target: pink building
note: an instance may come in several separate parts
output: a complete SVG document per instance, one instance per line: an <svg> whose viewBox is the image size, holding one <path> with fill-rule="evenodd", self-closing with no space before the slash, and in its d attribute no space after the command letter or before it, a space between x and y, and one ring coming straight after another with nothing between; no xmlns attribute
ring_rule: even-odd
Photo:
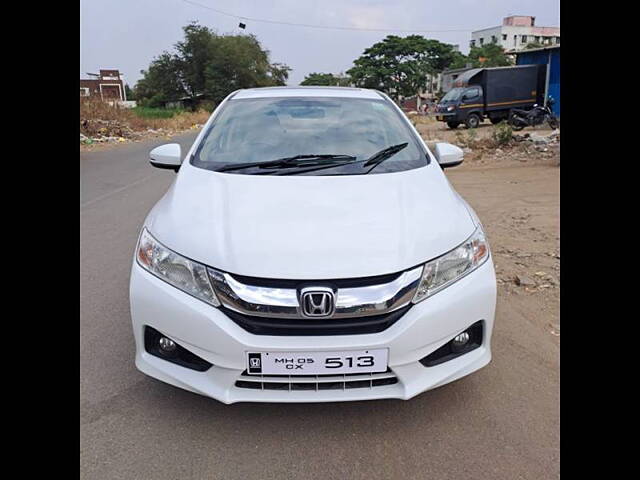
<svg viewBox="0 0 640 480"><path fill-rule="evenodd" d="M488 28L472 32L472 39L470 43L471 47L479 47L491 43L496 43L500 45L507 51L515 51L522 50L527 44L536 43L547 46L560 44L560 28L552 26L535 26L535 17L514 15L503 19L502 25Z"/></svg>

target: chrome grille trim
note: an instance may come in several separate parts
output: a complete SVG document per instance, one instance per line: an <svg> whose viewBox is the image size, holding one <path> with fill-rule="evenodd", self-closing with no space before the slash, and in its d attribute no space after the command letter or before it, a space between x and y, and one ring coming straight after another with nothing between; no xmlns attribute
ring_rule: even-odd
<svg viewBox="0 0 640 480"><path fill-rule="evenodd" d="M329 318L338 319L379 315L392 312L409 304L412 299L421 277L423 267L419 266L401 273L391 282L344 288L333 287L331 281L320 280L316 282L300 281L300 288L286 288L251 285L241 282L231 274L208 268L210 278L217 295L224 307L239 313L253 316L277 318L291 318L312 320L300 313L299 289L305 287L328 286L333 288L336 296L336 304L335 313Z"/></svg>

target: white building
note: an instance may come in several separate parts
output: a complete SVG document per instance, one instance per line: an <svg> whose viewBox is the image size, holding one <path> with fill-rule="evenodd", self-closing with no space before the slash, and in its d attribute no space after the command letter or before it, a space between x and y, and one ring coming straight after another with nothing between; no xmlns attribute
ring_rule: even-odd
<svg viewBox="0 0 640 480"><path fill-rule="evenodd" d="M489 43L498 43L507 51L522 50L528 43L538 43L545 46L560 44L560 27L543 27L535 26L535 17L529 16L510 16L503 19L503 24L500 26L492 27L472 32L472 39L470 43L471 47L481 47Z"/></svg>

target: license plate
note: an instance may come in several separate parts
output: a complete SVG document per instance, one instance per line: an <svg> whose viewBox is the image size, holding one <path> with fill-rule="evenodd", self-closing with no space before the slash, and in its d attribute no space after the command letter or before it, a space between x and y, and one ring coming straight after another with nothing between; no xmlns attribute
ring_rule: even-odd
<svg viewBox="0 0 640 480"><path fill-rule="evenodd" d="M322 352L247 352L247 373L252 374L301 375L323 375L355 373L373 373L386 371L388 362L388 349L374 349L370 350Z"/></svg>

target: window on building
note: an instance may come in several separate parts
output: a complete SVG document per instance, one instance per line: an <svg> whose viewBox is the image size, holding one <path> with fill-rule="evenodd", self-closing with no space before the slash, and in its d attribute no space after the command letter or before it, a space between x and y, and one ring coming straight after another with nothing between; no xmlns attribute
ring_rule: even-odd
<svg viewBox="0 0 640 480"><path fill-rule="evenodd" d="M525 44L526 42L527 44L527 37L526 35L522 35L521 38L521 43Z"/></svg>
<svg viewBox="0 0 640 480"><path fill-rule="evenodd" d="M502 40L505 41L507 40L507 34L503 34L502 36Z"/></svg>
<svg viewBox="0 0 640 480"><path fill-rule="evenodd" d="M556 37L555 38L555 42L556 44L560 44L560 37L558 36Z"/></svg>
<svg viewBox="0 0 640 480"><path fill-rule="evenodd" d="M497 37L494 35L491 36L491 41L492 43L496 43L497 41Z"/></svg>
<svg viewBox="0 0 640 480"><path fill-rule="evenodd" d="M484 38L480 38L479 41L480 45L483 45L484 43Z"/></svg>
<svg viewBox="0 0 640 480"><path fill-rule="evenodd" d="M89 96L90 94L89 88L84 87L80 87L80 96Z"/></svg>
<svg viewBox="0 0 640 480"><path fill-rule="evenodd" d="M534 39L535 42L538 43L540 42L540 36L535 36Z"/></svg>

